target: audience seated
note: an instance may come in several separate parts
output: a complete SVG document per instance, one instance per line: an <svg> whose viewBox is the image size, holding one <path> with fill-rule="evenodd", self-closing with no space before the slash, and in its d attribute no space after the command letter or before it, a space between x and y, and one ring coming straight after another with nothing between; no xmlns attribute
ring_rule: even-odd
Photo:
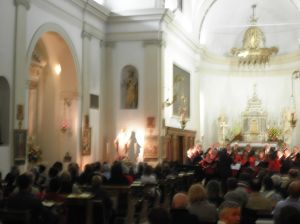
<svg viewBox="0 0 300 224"><path fill-rule="evenodd" d="M128 180L123 173L123 171L121 162L117 161L115 161L112 166L111 169L111 176L107 183L111 185L129 185L129 181Z"/></svg>
<svg viewBox="0 0 300 224"><path fill-rule="evenodd" d="M299 201L300 195L300 180L296 180L291 183L288 188L288 195L289 195L286 199L279 202L277 204L273 212L275 223L277 223L279 219L280 213L282 208L286 206L290 206L296 208L299 212L300 210L300 205Z"/></svg>
<svg viewBox="0 0 300 224"><path fill-rule="evenodd" d="M250 209L261 212L270 213L272 209L272 201L264 197L262 193L260 192L261 188L261 184L259 180L258 179L254 179L251 184L251 187L252 191L249 195L248 201L246 205L247 208Z"/></svg>
<svg viewBox="0 0 300 224"><path fill-rule="evenodd" d="M237 202L240 206L242 208L247 204L248 200L248 195L243 188L238 188L238 182L236 178L232 177L227 179L227 187L228 191L224 196L224 200L227 200Z"/></svg>
<svg viewBox="0 0 300 224"><path fill-rule="evenodd" d="M221 195L221 191L220 184L217 180L210 180L206 186L207 196L208 194L208 201L213 204L217 207L224 201L223 197L219 196Z"/></svg>
<svg viewBox="0 0 300 224"><path fill-rule="evenodd" d="M31 177L26 174L21 174L17 179L17 185L20 191L16 194L7 199L6 206L7 209L20 210L29 210L31 211L32 223L54 223L54 219L55 219L51 214L44 209L42 204L40 200L34 195L30 192L32 181Z"/></svg>
<svg viewBox="0 0 300 224"><path fill-rule="evenodd" d="M172 224L180 224L185 223L192 224L196 224L198 223L198 219L197 216L190 214L188 210L187 209L188 202L188 198L186 194L184 193L178 193L174 195L172 202L172 206L170 212L171 216Z"/></svg>
<svg viewBox="0 0 300 224"><path fill-rule="evenodd" d="M278 218L276 220L275 224L296 224L300 223L300 212L296 207L290 206L285 206L281 208Z"/></svg>
<svg viewBox="0 0 300 224"><path fill-rule="evenodd" d="M194 184L189 188L188 192L188 196L189 202L188 211L192 214L196 215L198 217L198 221L203 223L207 222L208 223L212 223L217 221L217 209L215 205L209 202L207 198L207 194L204 188L201 184Z"/></svg>
<svg viewBox="0 0 300 224"><path fill-rule="evenodd" d="M148 220L149 224L171 224L171 219L169 214L166 209L162 208L158 207L160 208L154 208L149 212L148 216Z"/></svg>
<svg viewBox="0 0 300 224"><path fill-rule="evenodd" d="M235 202L231 201L225 201L220 205L219 210L219 219L218 224L239 224L241 219L241 208L239 204Z"/></svg>

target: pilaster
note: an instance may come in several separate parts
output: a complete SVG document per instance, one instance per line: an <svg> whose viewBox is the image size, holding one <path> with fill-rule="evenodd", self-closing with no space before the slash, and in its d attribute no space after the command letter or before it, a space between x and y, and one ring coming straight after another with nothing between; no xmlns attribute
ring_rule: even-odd
<svg viewBox="0 0 300 224"><path fill-rule="evenodd" d="M14 100L13 117L13 128L18 128L18 122L16 117L17 105L21 105L25 106L26 98L26 94L25 94L27 86L26 85L27 75L28 77L26 66L26 41L27 19L27 12L30 8L30 0L14 0L14 2L16 9L15 35L14 58L15 58L14 63L14 88L13 96ZM24 111L27 111L27 108L24 108ZM28 116L24 116L25 118Z"/></svg>

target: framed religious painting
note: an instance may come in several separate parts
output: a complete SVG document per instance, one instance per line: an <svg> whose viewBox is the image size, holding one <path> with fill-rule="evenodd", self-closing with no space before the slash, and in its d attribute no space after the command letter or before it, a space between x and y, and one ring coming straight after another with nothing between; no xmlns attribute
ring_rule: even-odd
<svg viewBox="0 0 300 224"><path fill-rule="evenodd" d="M80 154L85 155L90 155L91 153L91 128L89 127L85 127L83 128L82 137L82 147L81 151L82 153Z"/></svg>
<svg viewBox="0 0 300 224"><path fill-rule="evenodd" d="M182 116L182 112L186 118L190 118L190 73L189 73L176 65L173 65L173 94L176 98L176 99L173 104L173 116Z"/></svg>
<svg viewBox="0 0 300 224"><path fill-rule="evenodd" d="M27 130L23 129L15 129L14 132L14 160L16 164L24 164L26 159L26 155L27 137Z"/></svg>
<svg viewBox="0 0 300 224"><path fill-rule="evenodd" d="M145 138L144 149L144 157L145 159L149 159L158 158L158 146L159 142L158 140L158 136L148 136Z"/></svg>

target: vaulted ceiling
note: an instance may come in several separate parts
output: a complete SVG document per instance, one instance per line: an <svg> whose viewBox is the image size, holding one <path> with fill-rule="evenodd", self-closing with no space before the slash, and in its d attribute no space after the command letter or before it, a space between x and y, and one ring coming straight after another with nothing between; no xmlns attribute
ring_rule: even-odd
<svg viewBox="0 0 300 224"><path fill-rule="evenodd" d="M200 26L200 43L204 45L208 50L219 55L228 55L232 47L241 47L244 33L250 24L250 17L252 14L252 5L256 4L257 6L255 12L256 16L258 19L257 24L265 34L265 46L270 47L274 46L279 48L278 54L285 54L294 52L299 50L300 42L300 12L296 6L295 2L300 2L295 0L214 0L206 12L204 18L198 18L203 21Z"/></svg>

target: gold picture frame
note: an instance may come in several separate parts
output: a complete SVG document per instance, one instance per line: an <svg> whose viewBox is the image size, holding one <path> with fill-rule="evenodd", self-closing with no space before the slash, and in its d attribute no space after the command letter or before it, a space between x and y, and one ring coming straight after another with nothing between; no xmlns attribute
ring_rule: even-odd
<svg viewBox="0 0 300 224"><path fill-rule="evenodd" d="M159 141L158 140L158 136L148 136L145 138L144 149L144 158L147 159L158 158L158 145Z"/></svg>
<svg viewBox="0 0 300 224"><path fill-rule="evenodd" d="M83 152L80 154L85 155L90 155L91 153L91 129L90 127L86 127L83 129L82 136L82 148L81 152Z"/></svg>
<svg viewBox="0 0 300 224"><path fill-rule="evenodd" d="M23 129L15 129L14 132L14 160L16 164L24 164L26 159L27 138L27 130Z"/></svg>

